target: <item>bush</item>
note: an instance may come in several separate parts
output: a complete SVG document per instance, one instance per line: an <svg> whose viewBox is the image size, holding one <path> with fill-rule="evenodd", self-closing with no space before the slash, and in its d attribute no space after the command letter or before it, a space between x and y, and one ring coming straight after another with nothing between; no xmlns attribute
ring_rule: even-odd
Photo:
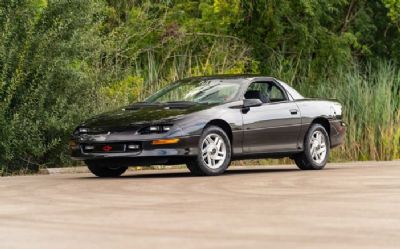
<svg viewBox="0 0 400 249"><path fill-rule="evenodd" d="M67 139L72 128L84 116L92 112L95 107L94 103L96 98L95 88L96 84L96 70L94 66L96 51L101 44L96 33L96 10L99 6L94 2L87 3L79 0L69 1L43 1L11 0L5 5L1 6L0 19L0 30L2 30L0 40L0 136L0 162L2 174L18 171L36 171L39 165L48 164L61 164L66 162Z"/></svg>

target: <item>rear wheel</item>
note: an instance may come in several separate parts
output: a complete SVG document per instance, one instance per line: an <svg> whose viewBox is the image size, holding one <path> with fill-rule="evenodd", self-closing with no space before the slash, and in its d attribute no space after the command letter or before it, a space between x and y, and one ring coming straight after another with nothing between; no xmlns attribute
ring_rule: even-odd
<svg viewBox="0 0 400 249"><path fill-rule="evenodd" d="M212 176L222 174L226 170L229 165L231 161L231 146L230 141L224 130L216 126L208 126L204 131L202 135L199 140L199 152L197 157L192 159L187 162L187 166L190 171L193 175L204 176Z"/></svg>
<svg viewBox="0 0 400 249"><path fill-rule="evenodd" d="M305 170L318 170L323 169L326 165L328 160L330 149L330 142L329 137L327 132L323 126L319 124L313 124L308 131L304 143L304 150L301 154L297 155L294 159L296 164L300 169Z"/></svg>
<svg viewBox="0 0 400 249"><path fill-rule="evenodd" d="M93 174L99 177L116 177L120 176L126 171L128 167L105 161L99 160L86 160L85 163Z"/></svg>

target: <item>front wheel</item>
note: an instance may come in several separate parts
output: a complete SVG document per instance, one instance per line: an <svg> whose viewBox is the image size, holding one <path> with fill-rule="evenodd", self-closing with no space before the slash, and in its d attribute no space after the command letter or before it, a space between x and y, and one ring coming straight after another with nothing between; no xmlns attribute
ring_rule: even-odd
<svg viewBox="0 0 400 249"><path fill-rule="evenodd" d="M329 137L327 132L323 126L319 124L313 124L308 131L305 138L304 145L304 150L301 154L297 155L294 159L296 164L300 169L305 170L319 170L323 169L326 165L328 160L330 149L330 142Z"/></svg>
<svg viewBox="0 0 400 249"><path fill-rule="evenodd" d="M202 135L199 140L199 152L196 158L191 159L187 162L187 166L190 171L193 175L202 176L213 176L221 174L226 170L229 165L231 161L231 144L229 139L225 132L220 128L216 126L208 126L204 131Z"/></svg>
<svg viewBox="0 0 400 249"><path fill-rule="evenodd" d="M86 160L85 163L93 174L99 177L118 177L122 175L128 168L129 167L117 165L113 163L100 160Z"/></svg>

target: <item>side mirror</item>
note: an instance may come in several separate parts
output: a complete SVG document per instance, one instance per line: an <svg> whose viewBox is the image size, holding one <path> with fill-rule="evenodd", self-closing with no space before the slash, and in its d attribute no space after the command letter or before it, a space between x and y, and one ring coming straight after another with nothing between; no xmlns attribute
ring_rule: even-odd
<svg viewBox="0 0 400 249"><path fill-rule="evenodd" d="M246 108L261 106L264 103L259 99L244 99L243 102L243 107Z"/></svg>

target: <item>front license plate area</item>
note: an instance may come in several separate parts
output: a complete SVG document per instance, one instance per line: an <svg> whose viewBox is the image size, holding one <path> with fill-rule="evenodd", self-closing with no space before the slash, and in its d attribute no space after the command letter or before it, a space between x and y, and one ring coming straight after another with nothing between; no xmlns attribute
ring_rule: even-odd
<svg viewBox="0 0 400 249"><path fill-rule="evenodd" d="M109 144L103 143L101 144L83 144L82 147L83 152L88 153L118 153L125 152L126 150L126 145L124 144Z"/></svg>

